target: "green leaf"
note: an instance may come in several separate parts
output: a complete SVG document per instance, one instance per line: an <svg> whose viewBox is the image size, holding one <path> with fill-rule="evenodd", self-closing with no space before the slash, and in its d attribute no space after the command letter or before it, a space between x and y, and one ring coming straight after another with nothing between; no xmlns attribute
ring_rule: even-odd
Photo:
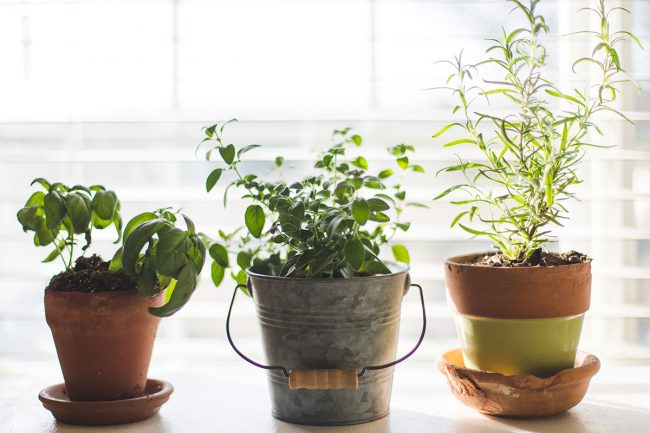
<svg viewBox="0 0 650 433"><path fill-rule="evenodd" d="M42 217L37 215L39 211L39 206L31 206L20 209L17 213L17 218L22 226L24 231L30 230L35 231L37 228Z"/></svg>
<svg viewBox="0 0 650 433"><path fill-rule="evenodd" d="M119 248L114 255L109 264L109 272L116 272L122 269L122 262L121 257L123 248Z"/></svg>
<svg viewBox="0 0 650 433"><path fill-rule="evenodd" d="M245 286L247 282L247 276L244 270L239 270L236 274L232 274L237 284L243 285ZM249 296L251 295L247 292L247 288L245 291L242 287L242 291Z"/></svg>
<svg viewBox="0 0 650 433"><path fill-rule="evenodd" d="M246 209L245 216L245 222L248 229L252 236L259 238L262 232L265 222L265 215L263 210L261 206L257 205L251 205Z"/></svg>
<svg viewBox="0 0 650 433"><path fill-rule="evenodd" d="M618 53L615 49L610 46L606 46L606 48L613 62L617 69L618 72L622 69L621 66Z"/></svg>
<svg viewBox="0 0 650 433"><path fill-rule="evenodd" d="M91 189L82 185L75 185L68 190L70 191L81 191L86 192L89 196L93 194L92 193ZM106 189L105 188L99 185L97 185L99 191L103 191ZM54 185L63 185L59 183L58 183Z"/></svg>
<svg viewBox="0 0 650 433"><path fill-rule="evenodd" d="M354 219L358 224L363 225L367 222L370 214L370 210L368 202L365 199L361 198L353 201L351 207L352 215Z"/></svg>
<svg viewBox="0 0 650 433"><path fill-rule="evenodd" d="M90 199L81 193L77 192L73 192L65 195L65 205L68 217L69 216L75 233L80 234L84 233L88 230L92 215L92 212Z"/></svg>
<svg viewBox="0 0 650 433"><path fill-rule="evenodd" d="M405 156L398 158L396 161L399 166L404 170L405 170L408 168L409 164L409 158L406 156Z"/></svg>
<svg viewBox="0 0 650 433"><path fill-rule="evenodd" d="M61 255L62 252L66 244L66 242L64 241L60 241L57 245L54 250L53 249L43 261L42 259L42 263L46 263L50 262L54 260Z"/></svg>
<svg viewBox="0 0 650 433"><path fill-rule="evenodd" d="M274 161L276 168L280 168L283 165L284 161L284 157L281 156L277 156Z"/></svg>
<svg viewBox="0 0 650 433"><path fill-rule="evenodd" d="M365 249L362 242L356 237L348 240L345 245L344 250L344 255L346 260L354 270L359 270L363 264L365 256Z"/></svg>
<svg viewBox="0 0 650 433"><path fill-rule="evenodd" d="M37 206L44 206L44 201L45 193L41 191L35 191L29 198L26 203L24 207Z"/></svg>
<svg viewBox="0 0 650 433"><path fill-rule="evenodd" d="M93 227L100 229L103 229L111 225L114 222L111 220L104 220L100 218L97 214L93 212L92 217L92 223Z"/></svg>
<svg viewBox="0 0 650 433"><path fill-rule="evenodd" d="M368 164L366 159L362 156L358 156L355 160L351 161L351 164L355 166L364 170L368 170Z"/></svg>
<svg viewBox="0 0 650 433"><path fill-rule="evenodd" d="M386 170L382 170L378 175L379 178L381 179L385 179L389 177L394 174L393 170L389 169L384 169Z"/></svg>
<svg viewBox="0 0 650 433"><path fill-rule="evenodd" d="M159 217L155 213L151 212L146 212L139 214L132 218L127 224L125 228L122 236L126 239L131 232L138 226L143 223L148 221L157 220Z"/></svg>
<svg viewBox="0 0 650 433"><path fill-rule="evenodd" d="M252 257L250 253L244 251L240 251L237 256L237 263L240 268L245 269L243 270L248 269L251 265Z"/></svg>
<svg viewBox="0 0 650 433"><path fill-rule="evenodd" d="M405 246L397 244L392 246L392 250L395 260L406 264L410 264L410 258L408 250Z"/></svg>
<svg viewBox="0 0 650 433"><path fill-rule="evenodd" d="M182 308L189 300L197 285L197 275L196 270L192 264L190 262L184 266L180 272L173 292L168 302L161 307L155 308L150 308L149 312L154 315L160 317L168 317L172 315Z"/></svg>
<svg viewBox="0 0 650 433"><path fill-rule="evenodd" d="M219 147L219 152L224 162L229 165L232 165L233 162L235 157L235 148L233 144L228 144L227 146L223 147Z"/></svg>
<svg viewBox="0 0 650 433"><path fill-rule="evenodd" d="M488 235L488 233L483 231L481 231L471 228L459 223L458 226L462 228L465 231L475 236L479 236Z"/></svg>
<svg viewBox="0 0 650 433"><path fill-rule="evenodd" d="M446 196L452 192L465 186L463 185L455 185L445 190L435 197L433 200L438 200Z"/></svg>
<svg viewBox="0 0 650 433"><path fill-rule="evenodd" d="M136 265L140 256L140 252L146 244L150 242L153 236L160 231L166 228L173 228L172 223L162 218L143 222L132 229L132 231L125 236L122 254L122 261L124 270L130 275L137 275L137 270Z"/></svg>
<svg viewBox="0 0 650 433"><path fill-rule="evenodd" d="M333 237L333 236L342 232L345 227L345 221L343 217L339 216L335 216L335 217L331 219L327 225L326 231L329 237Z"/></svg>
<svg viewBox="0 0 650 433"><path fill-rule="evenodd" d="M469 214L470 211L464 211L460 213L451 221L450 227L454 227L462 217L468 214Z"/></svg>
<svg viewBox="0 0 650 433"><path fill-rule="evenodd" d="M549 163L546 167L544 171L544 177L543 179L545 187L545 194L546 204L549 208L553 206L554 198L553 187L552 164Z"/></svg>
<svg viewBox="0 0 650 433"><path fill-rule="evenodd" d="M35 183L39 183L43 188L49 191L51 185L48 181L43 178L35 178L30 184L30 186L34 185Z"/></svg>
<svg viewBox="0 0 650 433"><path fill-rule="evenodd" d="M54 241L58 231L54 231L50 230L46 227L45 219L39 216L36 217L37 223L35 230L34 243L38 246L44 246L48 245Z"/></svg>
<svg viewBox="0 0 650 433"><path fill-rule="evenodd" d="M158 233L158 241L156 249L157 264L157 270L162 274L173 278L177 278L180 271L189 261L186 251L188 250L188 234L180 229L167 227L162 229Z"/></svg>
<svg viewBox="0 0 650 433"><path fill-rule="evenodd" d="M187 235L191 235L195 234L196 230L194 222L186 215L182 213L182 216L185 222L187 229Z"/></svg>
<svg viewBox="0 0 650 433"><path fill-rule="evenodd" d="M376 212L371 214L370 213L369 220L377 222L385 223L390 221L390 217L384 213L380 212Z"/></svg>
<svg viewBox="0 0 650 433"><path fill-rule="evenodd" d="M211 172L207 178L206 183L206 188L207 192L210 192L216 184L221 176L224 170L220 168L217 168Z"/></svg>
<svg viewBox="0 0 650 433"><path fill-rule="evenodd" d="M461 139L457 139L446 143L442 146L445 147L450 147L455 146L459 144L466 144L464 143L471 144L476 144L476 141L472 139L462 138Z"/></svg>
<svg viewBox="0 0 650 433"><path fill-rule="evenodd" d="M556 97L564 99L570 101L583 107L586 107L585 103L570 95L565 94L560 92L548 89L546 89L545 92L550 95Z"/></svg>
<svg viewBox="0 0 650 433"><path fill-rule="evenodd" d="M204 129L204 133L207 138L209 139L213 138L215 132L217 127L218 127L218 124L214 124L209 127L207 127Z"/></svg>
<svg viewBox="0 0 650 433"><path fill-rule="evenodd" d="M290 207L289 211L291 215L299 221L302 221L305 215L304 208L304 204L301 202L297 202L296 204Z"/></svg>
<svg viewBox="0 0 650 433"><path fill-rule="evenodd" d="M142 267L136 277L136 282L139 296L148 297L154 296L158 292L157 287L158 280L153 257L149 257L144 260Z"/></svg>
<svg viewBox="0 0 650 433"><path fill-rule="evenodd" d="M463 126L458 123L453 123L446 125L433 135L432 138L436 138L440 136L450 129L456 126Z"/></svg>
<svg viewBox="0 0 650 433"><path fill-rule="evenodd" d="M225 275L225 268L221 266L218 262L214 261L213 260L211 267L211 277L212 281L215 286L215 287L219 287L223 280Z"/></svg>
<svg viewBox="0 0 650 433"><path fill-rule="evenodd" d="M250 144L252 145L248 145L240 149L237 153L237 157L240 158L243 154L248 152L253 149L261 147L259 144Z"/></svg>
<svg viewBox="0 0 650 433"><path fill-rule="evenodd" d="M103 220L111 221L117 209L119 203L116 194L112 191L97 191L94 196L92 202L92 208L97 215Z"/></svg>
<svg viewBox="0 0 650 433"><path fill-rule="evenodd" d="M380 261L372 261L367 265L366 270L370 275L383 274L390 274L391 270L385 265Z"/></svg>
<svg viewBox="0 0 650 433"><path fill-rule="evenodd" d="M633 34L627 31L619 31L615 33L623 34L627 36L637 44L639 48L644 49L643 46L638 38Z"/></svg>
<svg viewBox="0 0 650 433"><path fill-rule="evenodd" d="M350 137L353 143L357 146L361 146L362 144L362 137L356 134Z"/></svg>
<svg viewBox="0 0 650 433"><path fill-rule="evenodd" d="M215 243L210 246L209 251L210 256L212 257L214 261L218 263L221 267L225 268L229 267L229 261L228 252L225 246Z"/></svg>
<svg viewBox="0 0 650 433"><path fill-rule="evenodd" d="M170 299L176 286L177 280L164 276L159 276L158 280L159 284L160 290L165 290L164 297L164 302L167 303Z"/></svg>
<svg viewBox="0 0 650 433"><path fill-rule="evenodd" d="M397 222L396 221L395 226L399 228L403 231L406 232L410 227L411 223L409 222L403 223Z"/></svg>
<svg viewBox="0 0 650 433"><path fill-rule="evenodd" d="M367 200L369 210L373 212L378 211L390 210L390 206L383 200L379 198L371 198Z"/></svg>
<svg viewBox="0 0 650 433"><path fill-rule="evenodd" d="M205 244L202 239L200 234L192 234L188 236L189 244L186 253L187 256L195 266L195 268L198 275L200 273L205 263L206 255L206 248Z"/></svg>

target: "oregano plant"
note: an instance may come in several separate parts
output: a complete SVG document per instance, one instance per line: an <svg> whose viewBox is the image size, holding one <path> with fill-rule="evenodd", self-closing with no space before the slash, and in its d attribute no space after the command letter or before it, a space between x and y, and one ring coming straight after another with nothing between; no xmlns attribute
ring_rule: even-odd
<svg viewBox="0 0 650 433"><path fill-rule="evenodd" d="M241 171L242 156L259 146L250 145L239 148L224 141L223 130L230 121L206 127L204 142L212 145L205 155L208 160L217 152L223 166L214 169L206 179L207 192L212 190L224 173L231 173L234 179L227 185L224 195L224 207L229 189L239 189L242 193L242 199L249 202L243 216L243 226L229 233L219 230L219 239L210 241L209 253L213 259L212 280L218 287L229 268L234 280L241 284L246 282L245 269L268 275L311 278L344 278L391 273L380 256L381 247L389 243L398 231L408 231L410 223L402 221L401 217L406 207L420 204L407 201L404 179L407 172L424 172L421 166L410 161L410 155L415 149L409 145L401 144L388 149L395 162L393 167L370 172L370 164L362 154L351 155L351 150L361 147L363 139L348 128L333 131L333 144L316 158L312 175L295 181L269 180L270 175L261 176ZM396 260L409 264L408 250L403 245L394 245L393 249ZM275 161L276 170L283 169L284 157L277 157Z"/></svg>
<svg viewBox="0 0 650 433"><path fill-rule="evenodd" d="M463 145L477 149L484 158L475 160L459 157L459 162L440 171L462 173L464 181L447 189L435 198L440 199L455 191L466 193L466 198L455 199L451 202L464 208L452 221L452 227L457 225L473 236L486 236L511 261L526 262L551 239L550 224L560 225L567 216L566 200L574 197L573 187L582 181L576 171L587 149L596 146L588 140L591 131L603 134L594 116L609 112L628 120L613 104L621 92L621 85L634 80L622 67L618 49L628 39L641 46L638 39L628 31L611 29L610 16L614 13L630 13L622 7L607 9L604 0L594 1L595 6L581 9L582 13L594 14L598 19L598 29L578 32L593 37L596 41L591 55L577 59L573 64L575 74L587 65L597 72L598 80L582 89L564 90L546 76L544 68L548 53L540 39L550 31L545 19L538 11L540 0L531 0L527 6L517 0L509 0L526 19L528 26L503 33L487 50L485 60L472 64L463 63L462 54L447 63L454 69L443 88L451 90L457 101L452 113L460 115L460 119L444 126L433 138L460 131L462 135L447 142L444 147ZM480 112L472 108L478 99L501 98L507 105L506 113ZM493 79L490 73L496 70L497 77Z"/></svg>

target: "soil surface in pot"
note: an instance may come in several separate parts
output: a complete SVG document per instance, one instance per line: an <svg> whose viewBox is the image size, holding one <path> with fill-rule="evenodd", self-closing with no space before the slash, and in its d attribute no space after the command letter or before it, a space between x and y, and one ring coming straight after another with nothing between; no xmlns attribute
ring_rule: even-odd
<svg viewBox="0 0 650 433"><path fill-rule="evenodd" d="M494 267L529 267L550 266L567 265L587 262L591 260L587 255L575 251L571 251L564 253L559 253L545 252L540 248L533 253L531 257L525 260L510 260L502 253L487 254L479 257L471 264Z"/></svg>
<svg viewBox="0 0 650 433"><path fill-rule="evenodd" d="M136 290L137 287L135 281L125 274L121 272L108 272L109 262L107 262L97 255L89 257L80 257L76 260L74 268L67 270L56 275L50 280L47 289L56 292L72 292L70 291L90 293L113 291L119 291Z"/></svg>

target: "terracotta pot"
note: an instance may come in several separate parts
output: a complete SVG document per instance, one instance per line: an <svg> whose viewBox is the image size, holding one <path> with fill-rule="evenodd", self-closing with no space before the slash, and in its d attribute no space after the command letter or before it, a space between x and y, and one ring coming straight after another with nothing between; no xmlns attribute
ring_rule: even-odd
<svg viewBox="0 0 650 433"><path fill-rule="evenodd" d="M456 310L456 322L460 337L465 365L471 368L508 374L531 374L539 376L550 376L561 370L573 367L584 314L588 310L590 301L591 271L590 262L576 264L544 267L493 267L470 264L485 253L450 258L444 263L448 295Z"/></svg>
<svg viewBox="0 0 650 433"><path fill-rule="evenodd" d="M130 398L141 395L145 390L149 365L155 337L160 318L149 314L148 307L163 305L162 295L152 298L143 298L134 291L122 291L93 293L71 292L55 292L45 290L45 312L47 322L51 329L69 397L76 401L100 401Z"/></svg>

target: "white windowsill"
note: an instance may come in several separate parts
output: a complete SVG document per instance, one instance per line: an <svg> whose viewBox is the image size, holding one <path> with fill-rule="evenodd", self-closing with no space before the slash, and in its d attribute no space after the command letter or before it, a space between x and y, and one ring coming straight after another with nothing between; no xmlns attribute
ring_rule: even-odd
<svg viewBox="0 0 650 433"><path fill-rule="evenodd" d="M38 391L43 387L61 381L59 373L50 365L38 372L27 375L0 371L0 431L15 433L70 433L74 432L137 433L200 433L204 432L251 433L345 432L350 433L486 433L525 432L554 433L599 433L612 432L635 433L648 432L650 428L650 367L610 366L605 364L594 380L585 400L578 406L567 413L553 418L534 420L503 419L483 416L464 406L452 396L441 374L435 369L433 361L417 359L397 368L393 387L392 412L388 418L359 426L328 428L296 426L274 420L271 416L265 373L253 367L234 360L188 365L152 365L152 376L171 381L176 388L170 400L154 418L143 422L113 427L88 428L57 424L48 411L43 408L37 398Z"/></svg>

